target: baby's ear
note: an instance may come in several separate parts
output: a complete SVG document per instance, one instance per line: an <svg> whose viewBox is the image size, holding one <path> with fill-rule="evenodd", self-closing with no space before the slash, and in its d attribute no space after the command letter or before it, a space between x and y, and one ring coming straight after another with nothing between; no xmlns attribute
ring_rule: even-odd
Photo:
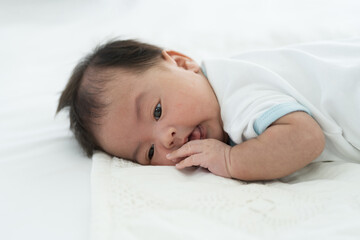
<svg viewBox="0 0 360 240"><path fill-rule="evenodd" d="M162 53L162 55L165 60L177 65L179 67L181 67L187 70L194 71L195 73L199 72L200 68L199 66L194 60L187 56L178 52L170 50L163 50Z"/></svg>

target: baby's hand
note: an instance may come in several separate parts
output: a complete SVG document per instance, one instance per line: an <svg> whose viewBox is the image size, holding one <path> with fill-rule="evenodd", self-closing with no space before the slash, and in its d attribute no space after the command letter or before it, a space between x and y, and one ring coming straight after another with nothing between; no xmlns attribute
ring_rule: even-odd
<svg viewBox="0 0 360 240"><path fill-rule="evenodd" d="M229 170L230 164L230 151L231 147L220 141L215 139L205 139L203 140L195 140L188 142L178 149L171 153L166 156L169 160L176 162L180 159L184 159L176 164L176 169L182 169L186 167L195 166L200 166L207 169L214 174L220 176L224 177L231 178Z"/></svg>

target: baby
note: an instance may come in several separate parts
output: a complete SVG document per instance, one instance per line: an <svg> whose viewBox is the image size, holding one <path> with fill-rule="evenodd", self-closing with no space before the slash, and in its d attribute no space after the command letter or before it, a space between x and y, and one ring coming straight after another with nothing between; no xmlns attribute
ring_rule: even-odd
<svg viewBox="0 0 360 240"><path fill-rule="evenodd" d="M201 68L192 58L183 54L133 40L116 40L98 47L76 66L60 98L57 111L69 107L70 126L82 148L91 157L93 150L101 150L115 156L131 160L144 165L175 165L178 170L192 166L200 166L219 176L250 181L276 179L286 176L304 167L313 161L360 161L360 155L360 68L360 41L306 44L272 50L246 52L234 58L205 60Z"/></svg>

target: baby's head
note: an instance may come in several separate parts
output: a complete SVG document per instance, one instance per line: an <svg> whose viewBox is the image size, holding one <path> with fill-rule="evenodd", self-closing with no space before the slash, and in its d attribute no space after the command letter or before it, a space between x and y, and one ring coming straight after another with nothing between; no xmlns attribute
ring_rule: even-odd
<svg viewBox="0 0 360 240"><path fill-rule="evenodd" d="M80 61L73 71L68 83L61 95L57 111L69 107L70 127L79 143L89 157L94 150L102 150L114 156L120 157L134 161L144 165L175 165L172 161L166 159L166 154L176 150L188 141L209 138L213 138L224 142L225 136L221 121L219 105L211 86L197 63L190 58L178 52L164 50L158 47L133 40L117 40L97 47L93 52Z"/></svg>

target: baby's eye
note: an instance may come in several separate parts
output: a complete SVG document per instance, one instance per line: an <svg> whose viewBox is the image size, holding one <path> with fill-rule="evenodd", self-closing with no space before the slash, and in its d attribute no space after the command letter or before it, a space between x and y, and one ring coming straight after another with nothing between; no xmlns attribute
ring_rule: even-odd
<svg viewBox="0 0 360 240"><path fill-rule="evenodd" d="M161 104L162 103L158 103L156 107L155 106L154 114L153 114L155 119L157 120L160 119L162 111Z"/></svg>
<svg viewBox="0 0 360 240"><path fill-rule="evenodd" d="M149 150L148 155L149 160L151 160L154 154L154 144L152 144Z"/></svg>

